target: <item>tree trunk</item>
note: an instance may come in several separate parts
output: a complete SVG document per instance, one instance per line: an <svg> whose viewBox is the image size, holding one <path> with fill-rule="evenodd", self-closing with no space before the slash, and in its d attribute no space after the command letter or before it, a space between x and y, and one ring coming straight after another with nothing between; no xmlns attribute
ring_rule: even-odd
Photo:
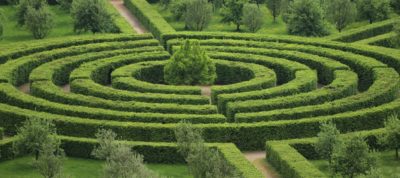
<svg viewBox="0 0 400 178"><path fill-rule="evenodd" d="M237 26L236 31L240 31L240 24L236 24Z"/></svg>
<svg viewBox="0 0 400 178"><path fill-rule="evenodd" d="M35 160L38 160L39 156L39 151L37 149L35 152Z"/></svg>

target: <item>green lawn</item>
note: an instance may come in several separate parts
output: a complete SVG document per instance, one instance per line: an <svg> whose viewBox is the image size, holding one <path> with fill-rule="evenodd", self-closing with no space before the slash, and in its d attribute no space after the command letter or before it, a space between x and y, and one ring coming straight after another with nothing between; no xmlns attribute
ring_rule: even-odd
<svg viewBox="0 0 400 178"><path fill-rule="evenodd" d="M380 170L382 174L383 177L388 178L396 178L400 177L400 160L396 160L394 156L394 151L388 151L384 152L375 152L370 154L373 154L377 161L377 166ZM319 169L326 174L329 175L329 165L327 161L325 160L312 160L311 162Z"/></svg>
<svg viewBox="0 0 400 178"><path fill-rule="evenodd" d="M63 173L68 176L72 178L82 177L87 178L94 178L101 177L101 173L103 161L86 159L72 158L67 158L64 165L64 169ZM31 157L24 157L22 158L16 158L18 159L2 162L0 162L0 177L13 178L41 178L41 177L37 170L31 165L33 158ZM178 178L188 178L192 177L189 172L187 165L177 165L155 164L148 164L147 166L151 169L157 172L163 176Z"/></svg>

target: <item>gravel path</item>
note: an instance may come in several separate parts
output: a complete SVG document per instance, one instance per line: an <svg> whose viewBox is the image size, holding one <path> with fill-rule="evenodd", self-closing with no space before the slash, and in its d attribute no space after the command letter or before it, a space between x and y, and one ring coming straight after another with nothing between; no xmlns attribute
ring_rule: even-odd
<svg viewBox="0 0 400 178"><path fill-rule="evenodd" d="M260 171L261 171L263 175L267 178L279 178L279 176L271 166L265 162L266 155L265 151L259 151L255 152L247 152L243 153L246 158Z"/></svg>
<svg viewBox="0 0 400 178"><path fill-rule="evenodd" d="M119 11L120 15L124 17L136 32L139 34L147 33L147 30L143 27L139 21L124 5L123 1L121 0L111 0L110 2L112 3L115 8Z"/></svg>
<svg viewBox="0 0 400 178"><path fill-rule="evenodd" d="M61 88L64 92L69 93L70 91L70 84L65 84L67 85L61 86Z"/></svg>
<svg viewBox="0 0 400 178"><path fill-rule="evenodd" d="M30 83L26 83L18 87L19 90L25 93L29 94L30 92Z"/></svg>

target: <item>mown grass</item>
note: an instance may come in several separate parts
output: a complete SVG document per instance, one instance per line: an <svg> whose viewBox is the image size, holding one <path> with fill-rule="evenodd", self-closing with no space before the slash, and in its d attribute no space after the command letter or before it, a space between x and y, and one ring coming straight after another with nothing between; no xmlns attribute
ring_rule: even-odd
<svg viewBox="0 0 400 178"><path fill-rule="evenodd" d="M400 160L396 160L394 156L394 151L386 151L384 152L375 152L371 153L376 159L377 163L377 167L380 171L381 174L383 178L396 178L400 177ZM327 175L330 175L330 173L328 161L324 160L312 160L311 162L319 169Z"/></svg>
<svg viewBox="0 0 400 178"><path fill-rule="evenodd" d="M102 176L102 171L103 161L87 159L73 158L70 157L65 160L64 164L63 175L73 178L97 178ZM32 165L33 157L23 157L21 158L15 158L17 159L1 162L0 163L0 177L9 178L41 178L41 176L38 172L36 168ZM179 165L157 164L148 164L147 167L155 171L160 175L168 177L181 178L191 178L187 165Z"/></svg>

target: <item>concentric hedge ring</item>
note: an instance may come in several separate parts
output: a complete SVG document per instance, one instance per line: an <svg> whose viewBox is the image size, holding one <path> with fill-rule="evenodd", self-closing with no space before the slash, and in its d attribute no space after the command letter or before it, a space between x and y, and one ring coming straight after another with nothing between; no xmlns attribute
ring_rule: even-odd
<svg viewBox="0 0 400 178"><path fill-rule="evenodd" d="M201 96L199 87L181 86L177 87L160 84L161 69L170 55L149 35L138 36L116 35L97 37L93 39L50 40L33 46L11 47L9 51L0 54L0 99L0 126L11 132L15 131L15 125L28 117L37 117L54 120L61 134L70 136L93 137L98 128L111 128L125 140L152 141L174 141L173 129L180 120L187 120L204 129L204 136L208 141L233 142L241 149L261 149L266 139L282 139L315 136L318 131L319 122L333 120L343 132L376 128L382 128L384 117L400 109L400 100L397 99L399 88L400 55L396 50L374 51L372 47L365 51L361 45L351 45L314 39L221 33L183 33L164 34L163 40L171 53L182 38L198 39L211 58L220 66L219 75L225 83L231 81L230 85L212 86L211 105L207 96ZM30 82L30 95L19 91L16 86ZM71 92L65 92L59 87L67 84L71 85Z"/></svg>

